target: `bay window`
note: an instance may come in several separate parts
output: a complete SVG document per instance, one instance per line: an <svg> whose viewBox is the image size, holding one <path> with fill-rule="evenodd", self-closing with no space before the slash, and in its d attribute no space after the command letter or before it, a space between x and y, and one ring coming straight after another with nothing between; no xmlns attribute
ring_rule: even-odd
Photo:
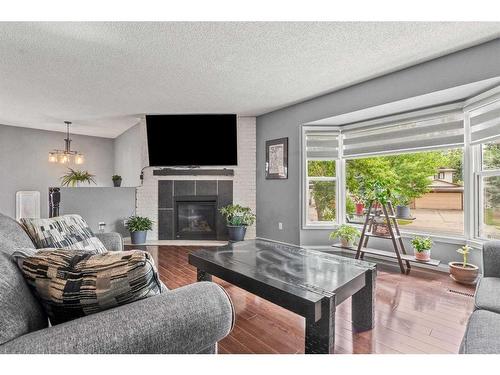
<svg viewBox="0 0 500 375"><path fill-rule="evenodd" d="M302 130L303 168L302 196L303 200L303 228L331 229L340 224L362 225L365 219L364 204L364 186L376 180L391 187L394 193L393 203L397 211L397 219L403 234L427 234L442 237L456 237L471 240L500 239L500 88L496 88L462 103L458 103L344 125L305 125Z"/></svg>

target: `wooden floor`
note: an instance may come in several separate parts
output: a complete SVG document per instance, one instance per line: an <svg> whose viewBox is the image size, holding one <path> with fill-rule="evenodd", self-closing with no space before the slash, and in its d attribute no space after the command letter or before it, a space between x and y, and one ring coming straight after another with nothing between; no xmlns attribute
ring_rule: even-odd
<svg viewBox="0 0 500 375"><path fill-rule="evenodd" d="M350 299L337 307L335 335L335 353L457 353L465 329L465 325L473 307L473 297L454 292L470 294L474 292L473 288L462 286L453 282L446 273L416 270L414 268L409 276L401 275L395 267L381 267L378 272L376 292L376 325L373 330L361 333L352 333L351 325ZM219 353L304 353L304 318L275 305L215 277L214 280L225 288L232 298L237 314L235 327L231 334L219 343ZM188 253L197 248L174 246L161 246L156 249L158 253L157 263L161 279L171 290L196 281L196 270L186 262Z"/></svg>

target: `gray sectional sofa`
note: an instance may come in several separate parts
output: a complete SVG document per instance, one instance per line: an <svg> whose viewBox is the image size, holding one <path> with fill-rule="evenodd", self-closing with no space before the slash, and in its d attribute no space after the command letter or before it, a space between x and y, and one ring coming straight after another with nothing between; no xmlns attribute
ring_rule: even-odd
<svg viewBox="0 0 500 375"><path fill-rule="evenodd" d="M483 249L483 274L478 283L476 288L475 303L475 310L470 316L460 349L460 353L467 354L500 354L500 241L491 241L484 244Z"/></svg>
<svg viewBox="0 0 500 375"><path fill-rule="evenodd" d="M16 221L0 213L0 353L216 353L217 343L229 333L234 323L234 312L232 304L226 292L217 284L208 282L197 283L170 291L166 290L160 295L53 326L49 326L47 317L36 299L29 290L21 273L11 258L12 251L20 247L34 248L31 240ZM108 250L122 250L121 237L116 234L99 235Z"/></svg>

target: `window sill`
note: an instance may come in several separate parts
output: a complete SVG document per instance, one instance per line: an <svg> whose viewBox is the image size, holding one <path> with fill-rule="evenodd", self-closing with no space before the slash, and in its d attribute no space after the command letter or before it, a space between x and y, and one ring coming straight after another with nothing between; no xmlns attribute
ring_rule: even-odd
<svg viewBox="0 0 500 375"><path fill-rule="evenodd" d="M471 239L467 240L464 236L450 236L419 232L409 232L401 231L401 236L405 239L409 239L415 236L427 236L431 238L434 242L450 244L461 245L468 245L475 249L482 249L483 244L488 240L475 239ZM318 224L316 225L312 224L308 224L301 227L304 230L327 230L332 231L338 228L339 224ZM353 225L353 226L357 227L361 230L363 225Z"/></svg>
<svg viewBox="0 0 500 375"><path fill-rule="evenodd" d="M333 230L335 229L340 225L332 222L330 223L320 223L314 224L316 223L310 223L302 225L302 229L305 230Z"/></svg>

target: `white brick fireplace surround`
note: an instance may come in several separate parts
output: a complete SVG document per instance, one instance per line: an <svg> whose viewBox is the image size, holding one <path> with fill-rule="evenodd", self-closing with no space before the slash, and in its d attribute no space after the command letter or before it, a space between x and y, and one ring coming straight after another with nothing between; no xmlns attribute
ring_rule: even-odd
<svg viewBox="0 0 500 375"><path fill-rule="evenodd" d="M233 180L233 203L250 207L255 213L256 207L256 121L255 117L238 117L237 132L238 162L238 166L226 168L234 170L234 176L183 176L179 175L159 176L153 175L153 170L162 168L157 168L149 167L144 169L142 185L137 188L136 199L136 214L142 216L146 216L154 220L153 229L148 235L148 240L154 241L158 240L158 181L163 180ZM255 224L247 229L246 239L250 239L255 238ZM201 167L201 169L217 169L220 167Z"/></svg>

